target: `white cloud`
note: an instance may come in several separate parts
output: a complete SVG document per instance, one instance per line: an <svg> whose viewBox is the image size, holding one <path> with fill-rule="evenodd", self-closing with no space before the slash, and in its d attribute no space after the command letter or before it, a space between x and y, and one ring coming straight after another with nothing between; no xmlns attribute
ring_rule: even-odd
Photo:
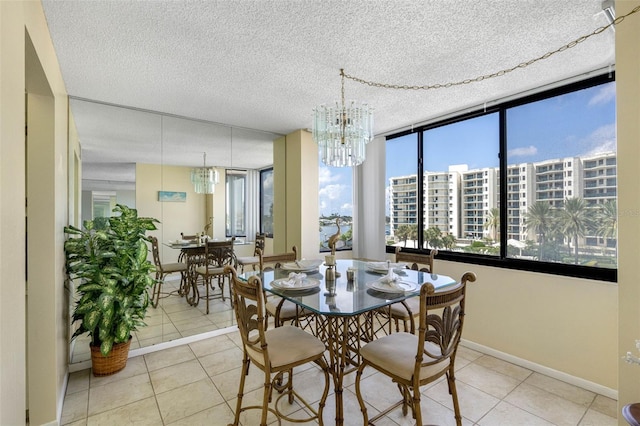
<svg viewBox="0 0 640 426"><path fill-rule="evenodd" d="M320 189L319 194L320 199L335 200L339 199L343 192L346 188L346 185L332 184L333 185L328 185Z"/></svg>
<svg viewBox="0 0 640 426"><path fill-rule="evenodd" d="M350 203L346 203L341 206L341 212L351 215L353 214L353 205Z"/></svg>
<svg viewBox="0 0 640 426"><path fill-rule="evenodd" d="M586 139L587 145L589 148L587 152L582 156L590 156L608 152L616 152L616 129L615 122L601 127L600 127L593 131Z"/></svg>
<svg viewBox="0 0 640 426"><path fill-rule="evenodd" d="M322 186L329 183L336 182L340 180L340 176L338 175L333 175L328 167L320 167L319 170L319 185Z"/></svg>
<svg viewBox="0 0 640 426"><path fill-rule="evenodd" d="M508 151L508 157L520 157L533 156L537 154L537 147L531 145L527 147L516 148Z"/></svg>
<svg viewBox="0 0 640 426"><path fill-rule="evenodd" d="M616 86L612 84L606 84L600 88L598 92L589 100L588 105L590 106L594 106L607 103L615 99L616 90Z"/></svg>

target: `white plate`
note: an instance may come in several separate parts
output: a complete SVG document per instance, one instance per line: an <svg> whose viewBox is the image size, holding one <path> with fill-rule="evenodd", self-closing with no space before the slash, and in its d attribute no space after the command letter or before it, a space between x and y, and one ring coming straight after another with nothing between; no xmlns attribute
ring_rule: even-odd
<svg viewBox="0 0 640 426"><path fill-rule="evenodd" d="M296 262L288 262L281 265L281 269L293 271L303 272L307 272L317 270L320 265L322 264L322 260L301 260Z"/></svg>
<svg viewBox="0 0 640 426"><path fill-rule="evenodd" d="M392 269L405 269L407 264L403 262L395 263L389 263L387 266L387 262L367 262L366 266L370 270L379 273L388 273L388 265Z"/></svg>
<svg viewBox="0 0 640 426"><path fill-rule="evenodd" d="M389 293L398 293L414 291L418 287L416 283L414 283L403 281L396 281L393 287L384 282L378 281L373 282L366 285L370 288L377 291Z"/></svg>
<svg viewBox="0 0 640 426"><path fill-rule="evenodd" d="M318 279L305 277L300 285L293 287L282 285L284 283L288 282L290 278L277 279L271 282L271 287L282 290L292 291L305 290L318 287L320 285L320 281Z"/></svg>

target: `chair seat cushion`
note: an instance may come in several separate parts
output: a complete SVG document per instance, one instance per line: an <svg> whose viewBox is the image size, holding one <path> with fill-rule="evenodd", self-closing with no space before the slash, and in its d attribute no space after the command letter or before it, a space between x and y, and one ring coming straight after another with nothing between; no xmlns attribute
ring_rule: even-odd
<svg viewBox="0 0 640 426"><path fill-rule="evenodd" d="M410 320L412 316L418 316L420 308L420 300L419 296L409 298L404 301L407 305L411 311L412 315L410 315L405 307L402 303L395 303L390 306L390 309L392 318L397 318L403 320Z"/></svg>
<svg viewBox="0 0 640 426"><path fill-rule="evenodd" d="M270 361L272 369L278 369L285 366L293 366L305 363L311 360L315 359L325 351L325 345L317 338L299 328L285 325L285 326L270 329L265 332L265 338L267 342ZM262 354L247 346L247 352L254 362L263 366L264 359Z"/></svg>
<svg viewBox="0 0 640 426"><path fill-rule="evenodd" d="M365 345L360 352L361 356L370 364L375 367L378 367L406 381L411 381L414 372L416 351L418 346L418 336L409 333L401 332L384 336ZM436 375L448 368L450 361L448 357L435 364L421 368L420 377L424 378ZM435 344L428 342L424 345L430 353L439 354L440 350ZM423 359L423 363L433 360L425 354Z"/></svg>
<svg viewBox="0 0 640 426"><path fill-rule="evenodd" d="M222 275L224 272L224 267L217 267L209 266L208 269L208 275ZM196 268L196 273L199 274L203 275L207 275L207 267L205 266L200 266Z"/></svg>
<svg viewBox="0 0 640 426"><path fill-rule="evenodd" d="M260 260L258 256L248 256L246 257L238 257L237 259L238 265L242 265L257 264L261 261Z"/></svg>
<svg viewBox="0 0 640 426"><path fill-rule="evenodd" d="M187 270L187 266L186 263L178 262L174 263L172 263L162 264L162 271L165 273L183 272Z"/></svg>

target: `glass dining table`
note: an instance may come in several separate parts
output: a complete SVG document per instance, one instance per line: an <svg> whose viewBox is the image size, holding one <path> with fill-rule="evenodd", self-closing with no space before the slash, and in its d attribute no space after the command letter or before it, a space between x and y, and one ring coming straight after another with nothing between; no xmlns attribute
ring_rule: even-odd
<svg viewBox="0 0 640 426"><path fill-rule="evenodd" d="M374 262L338 259L335 266L328 267L323 263L317 269L305 271L290 265L291 269L278 268L274 270L261 272L249 271L240 276L246 278L252 275L259 275L266 291L296 304L296 308L305 313L297 322L298 326L309 330L326 344L330 360L330 370L334 383L336 410L336 425L342 425L344 421L343 392L343 381L345 374L355 370L360 363L359 348L379 335L392 332L392 322L390 316L390 305L420 294L420 286L426 282L432 283L436 291L456 283L451 277L406 269L397 263L393 269L396 279L391 286L384 281L388 274L381 268L381 262ZM290 285L293 274L305 273L306 277L305 284L297 287ZM348 279L348 270L354 278Z"/></svg>

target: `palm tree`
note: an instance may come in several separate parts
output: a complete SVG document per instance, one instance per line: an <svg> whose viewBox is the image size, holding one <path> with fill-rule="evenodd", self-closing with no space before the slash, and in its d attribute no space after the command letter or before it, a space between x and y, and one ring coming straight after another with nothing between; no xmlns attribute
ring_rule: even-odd
<svg viewBox="0 0 640 426"><path fill-rule="evenodd" d="M448 234L443 237L442 238L442 243L444 247L448 249L452 249L455 245L456 243L456 239L452 234Z"/></svg>
<svg viewBox="0 0 640 426"><path fill-rule="evenodd" d="M490 230L493 240L498 240L500 224L500 214L499 209L494 207L490 209L485 220L484 227Z"/></svg>
<svg viewBox="0 0 640 426"><path fill-rule="evenodd" d="M607 200L606 202L600 205L598 210L596 213L596 233L604 238L606 248L608 245L608 238L617 239L618 228L617 213L617 205L616 200ZM614 250L615 259L617 259L617 241Z"/></svg>
<svg viewBox="0 0 640 426"><path fill-rule="evenodd" d="M541 201L538 201L534 204L529 206L528 210L525 216L527 229L533 230L538 236L539 253L538 254L539 260L543 260L543 247L546 242L546 235L552 228L554 217L554 213L549 203Z"/></svg>
<svg viewBox="0 0 640 426"><path fill-rule="evenodd" d="M405 224L399 226L395 234L399 239L404 241L404 245L406 248L406 244L407 238L408 238L411 231L409 225Z"/></svg>
<svg viewBox="0 0 640 426"><path fill-rule="evenodd" d="M586 235L591 223L589 215L589 210L584 199L576 197L577 198L566 198L564 204L564 208L559 211L558 218L560 226L566 236L573 239L574 243L574 248L575 264L579 264L579 258L578 239Z"/></svg>
<svg viewBox="0 0 640 426"><path fill-rule="evenodd" d="M433 226L424 231L424 237L425 243L429 246L433 248L440 248L442 245L442 231L437 226Z"/></svg>

